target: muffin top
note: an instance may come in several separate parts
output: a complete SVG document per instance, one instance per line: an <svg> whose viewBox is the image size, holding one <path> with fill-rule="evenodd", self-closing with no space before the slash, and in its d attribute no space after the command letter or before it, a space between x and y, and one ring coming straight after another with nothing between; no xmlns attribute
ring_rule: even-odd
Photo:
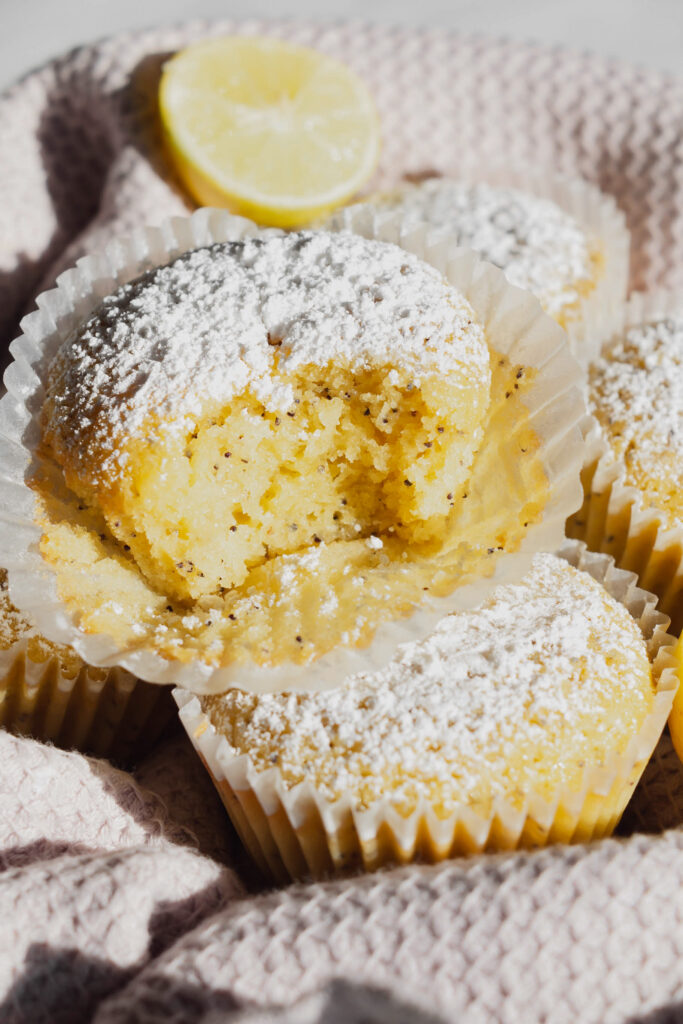
<svg viewBox="0 0 683 1024"><path fill-rule="evenodd" d="M354 805L365 809L381 797L388 797L401 813L410 813L424 796L441 816L463 802L486 811L497 794L519 803L530 790L548 797L561 785L579 785L585 763L601 763L614 751L622 754L652 708L654 690L645 642L635 619L597 581L553 555L537 555L530 571L520 583L499 588L481 609L447 616L427 641L405 645L385 670L352 676L339 688L321 693L254 696L238 691L201 699L204 710L226 738L234 755L247 753L258 770L278 767L288 788L308 779L330 802L350 793Z"/></svg>
<svg viewBox="0 0 683 1024"><path fill-rule="evenodd" d="M614 456L621 464L621 481L640 490L649 504L665 512L674 523L683 517L683 316L664 318L630 328L606 350L590 371L589 408L600 424L601 431Z"/></svg>
<svg viewBox="0 0 683 1024"><path fill-rule="evenodd" d="M461 245L473 249L485 260L501 268L513 285L533 292L550 315L559 318L591 287L595 277L594 246L581 225L553 202L530 195L515 189L494 187L483 184L472 185L448 179L436 178L403 189L379 200L378 206L400 211L409 227L425 221L435 227L448 229Z"/></svg>
<svg viewBox="0 0 683 1024"><path fill-rule="evenodd" d="M285 235L275 234L222 243L194 250L122 287L109 296L61 348L51 367L47 391L45 426L54 446L68 451L72 465L88 458L90 448L115 460L125 439L148 432L152 416L167 429L187 430L209 402L223 403L248 388L267 410L282 411L292 408L295 395L287 378L300 367L338 365L357 368L392 366L396 377L419 379L422 372L446 373L450 367L467 365L472 376L487 378L489 357L484 334L466 300L435 268L393 245L348 234L302 232Z"/></svg>

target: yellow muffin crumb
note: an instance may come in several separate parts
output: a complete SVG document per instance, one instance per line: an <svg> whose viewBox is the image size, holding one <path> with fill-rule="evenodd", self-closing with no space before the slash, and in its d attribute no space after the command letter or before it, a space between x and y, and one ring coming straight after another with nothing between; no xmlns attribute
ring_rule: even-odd
<svg viewBox="0 0 683 1024"><path fill-rule="evenodd" d="M306 367L296 378L286 380L292 394L291 407L278 411L267 408L252 391L203 413L193 429L179 434L145 424L145 437L131 439L126 446L126 471L105 484L91 475L66 473L67 481L85 501L103 511L109 531L131 554L151 585L176 600L188 600L241 585L253 569L272 558L313 546L389 533L406 545L439 548L452 507L468 477L476 445L481 439L481 417L489 402L488 371L470 383L465 373L426 376L417 386L408 381L393 383L391 366L355 372L329 364L321 368ZM57 439L48 431L47 438L57 447Z"/></svg>

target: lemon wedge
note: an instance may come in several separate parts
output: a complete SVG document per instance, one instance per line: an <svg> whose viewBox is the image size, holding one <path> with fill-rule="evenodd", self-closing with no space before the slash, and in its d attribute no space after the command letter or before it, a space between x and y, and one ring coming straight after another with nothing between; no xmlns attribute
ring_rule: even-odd
<svg viewBox="0 0 683 1024"><path fill-rule="evenodd" d="M299 227L349 199L369 177L377 162L380 144L379 121L370 93L359 77L342 63L316 51L270 38L226 37L197 43L178 53L165 65L160 86L160 112L166 143L180 178L199 204L226 207L263 224L285 227Z"/></svg>

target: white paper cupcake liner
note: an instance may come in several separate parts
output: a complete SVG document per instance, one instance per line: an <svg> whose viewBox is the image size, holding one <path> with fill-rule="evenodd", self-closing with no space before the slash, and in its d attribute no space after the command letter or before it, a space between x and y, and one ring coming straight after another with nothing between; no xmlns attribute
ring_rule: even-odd
<svg viewBox="0 0 683 1024"><path fill-rule="evenodd" d="M540 523L530 525L519 551L498 557L494 575L457 589L447 598L433 598L408 618L379 625L371 645L361 650L339 647L306 666L287 664L275 668L235 665L215 667L198 660L182 665L138 645L120 649L110 636L85 633L57 595L57 576L38 551L41 531L34 518L34 494L27 485L34 464L44 380L49 363L64 339L97 305L102 297L150 268L164 264L188 249L262 233L254 223L219 210L201 209L189 217L170 219L157 228L146 228L125 239L115 240L99 255L85 257L58 279L57 287L37 298L38 311L23 320L23 335L10 346L15 360L4 376L8 393L0 403L0 563L8 567L12 601L33 617L44 636L73 647L89 665L121 666L140 678L159 683L173 682L196 692L221 692L233 686L257 692L329 687L361 668L372 669L388 662L400 642L423 638L451 610L476 605L497 583L522 576L536 552L556 550L564 535L564 522L581 501L579 471L583 461L583 442L578 425L585 413L581 391L582 371L570 353L565 334L531 295L510 286L501 272L445 239L431 240L426 229L403 231L400 218L384 218L380 225L358 211L353 228L374 238L396 242L438 268L468 298L485 327L492 347L512 363L534 368L536 375L524 397L531 427L539 439L550 494Z"/></svg>
<svg viewBox="0 0 683 1024"><path fill-rule="evenodd" d="M125 762L150 746L170 722L172 706L161 689L139 681L125 670L96 668L74 661L73 672L66 667L55 652L41 661L32 656L30 642L25 638L0 651L0 726L14 733L53 743L67 749L74 749Z"/></svg>
<svg viewBox="0 0 683 1024"><path fill-rule="evenodd" d="M513 188L554 203L581 224L587 234L598 241L604 262L601 275L592 291L580 300L572 316L565 326L572 352L584 367L597 356L604 341L621 327L629 279L630 237L625 218L614 199L582 179L560 176L538 169L499 165L488 166L457 174L457 180L470 185L484 184L496 187ZM329 228L355 230L353 224L359 207L355 205L334 213L325 226ZM380 219L386 216L381 195L367 197L361 207L374 209ZM432 228L448 236L448 226Z"/></svg>
<svg viewBox="0 0 683 1024"><path fill-rule="evenodd" d="M400 815L387 796L365 810L358 810L349 794L331 803L307 780L288 789L278 768L258 771L248 755L234 756L225 737L218 732L203 711L198 698L183 690L174 690L183 726L208 770L244 844L261 870L281 883L291 878L317 877L360 867L370 871L385 864L420 859L434 861L461 854L546 846L551 843L589 841L612 833L664 728L678 685L673 637L667 633L668 618L656 610L656 598L637 587L635 575L617 569L610 557L589 552L580 542L567 541L558 554L593 577L634 616L646 640L656 688L654 707L622 756L614 754L601 765L587 763L579 789L559 789L550 801L530 791L520 806L498 797L487 817L464 804L443 820L423 798L409 817Z"/></svg>

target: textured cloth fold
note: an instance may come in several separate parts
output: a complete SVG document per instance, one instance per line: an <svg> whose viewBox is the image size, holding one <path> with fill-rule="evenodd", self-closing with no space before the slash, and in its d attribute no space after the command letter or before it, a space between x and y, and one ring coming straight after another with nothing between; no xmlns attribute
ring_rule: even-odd
<svg viewBox="0 0 683 1024"><path fill-rule="evenodd" d="M418 865L376 875L257 894L226 818L185 737L170 738L138 766L135 777L98 761L0 733L0 1021L17 1024L63 1021L282 1024L418 1022L646 1022L683 1019L683 772L665 737L622 823L623 838L589 846L460 861L433 868ZM325 27L251 24L245 29L275 33L318 47L351 63L372 88L381 114L384 146L375 186L430 169L455 172L505 160L583 176L617 197L634 236L633 287L683 286L683 87L671 79L575 54L486 39L357 25ZM161 154L154 100L163 55L204 34L231 29L226 23L138 33L77 50L24 79L0 99L0 361L37 293L81 254L94 251L115 234L189 209Z"/></svg>
<svg viewBox="0 0 683 1024"><path fill-rule="evenodd" d="M668 832L656 843L643 837L564 849L557 847L535 853L461 861L432 868L408 868L315 887L301 886L238 902L207 920L144 969L127 989L105 1002L94 1019L98 1023L203 1021L214 1008L256 1003L266 1008L311 994L337 977L386 989L401 1004L443 1015L443 1020L552 1021L610 1024L683 999L682 933L683 891L670 882L683 871L683 832ZM175 1001L182 990L193 995L192 1016ZM144 1015L135 1016L134 1006L144 1007Z"/></svg>
<svg viewBox="0 0 683 1024"><path fill-rule="evenodd" d="M0 1018L1 1022L86 1021L101 997L125 984L145 963L208 914L243 894L243 886L230 868L198 853L198 832L209 834L215 807L208 801L199 803L207 819L195 814L189 828L173 819L160 797L140 787L131 775L99 761L0 731L0 964ZM181 786L183 759L172 746L166 746L167 763L178 766L175 787ZM193 793L195 800L202 795L200 786Z"/></svg>

